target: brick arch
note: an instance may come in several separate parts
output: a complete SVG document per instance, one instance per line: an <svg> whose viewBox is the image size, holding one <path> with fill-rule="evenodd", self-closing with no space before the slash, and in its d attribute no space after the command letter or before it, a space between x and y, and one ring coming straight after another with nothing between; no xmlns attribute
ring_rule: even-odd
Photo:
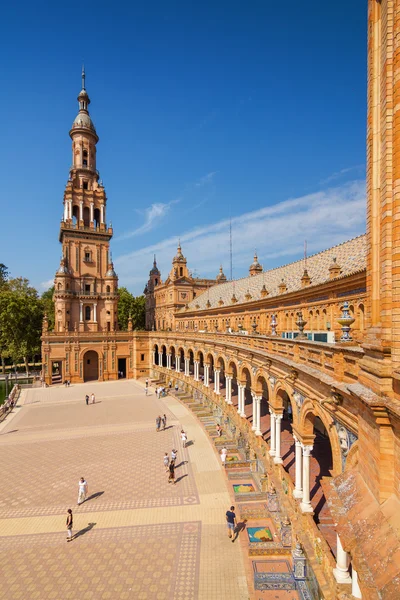
<svg viewBox="0 0 400 600"><path fill-rule="evenodd" d="M253 389L253 386L252 369L249 363L243 363L245 364L241 365L238 374L238 380L242 383L243 383L247 382L247 378L245 374L246 370L249 374L250 388Z"/></svg>
<svg viewBox="0 0 400 600"><path fill-rule="evenodd" d="M255 394L259 396L262 395L264 387L263 382L265 383L265 386L267 390L268 396L268 400L271 396L271 392L269 379L267 374L263 373L262 371L258 371L254 377L254 387L253 392L254 390Z"/></svg>
<svg viewBox="0 0 400 600"><path fill-rule="evenodd" d="M176 352L176 350L175 345L170 345L168 348L168 353L172 354L172 352Z"/></svg>
<svg viewBox="0 0 400 600"><path fill-rule="evenodd" d="M349 451L346 458L345 467L345 471L352 469L354 467L358 464L359 456L359 452L358 441L354 442Z"/></svg>
<svg viewBox="0 0 400 600"><path fill-rule="evenodd" d="M225 373L226 371L226 366L227 362L225 357L221 355L218 355L215 361L216 368L222 368ZM222 366L221 364L222 362Z"/></svg>
<svg viewBox="0 0 400 600"><path fill-rule="evenodd" d="M285 381L281 380L277 380L275 384L273 394L272 394L274 406L277 410L283 408L283 404L284 394L286 394L292 406L292 410L293 418L297 412L297 408L293 398L294 389Z"/></svg>
<svg viewBox="0 0 400 600"><path fill-rule="evenodd" d="M205 361L205 352L202 350L197 350L195 354L195 360L199 361L202 359L199 357L202 357L203 361L203 365Z"/></svg>
<svg viewBox="0 0 400 600"><path fill-rule="evenodd" d="M215 365L215 358L212 352L207 352L205 356L205 363L210 365L212 360L212 364Z"/></svg>
<svg viewBox="0 0 400 600"><path fill-rule="evenodd" d="M236 371L236 379L238 378L239 370L239 368L235 360L231 359L228 362L228 364L226 374L232 376L233 376Z"/></svg>
<svg viewBox="0 0 400 600"><path fill-rule="evenodd" d="M332 455L333 469L334 476L340 474L342 470L341 452L338 434L332 417L318 405L310 399L308 399L304 402L299 419L299 433L303 438L310 439L314 439L314 422L316 417L319 417L323 424L327 433L330 443Z"/></svg>

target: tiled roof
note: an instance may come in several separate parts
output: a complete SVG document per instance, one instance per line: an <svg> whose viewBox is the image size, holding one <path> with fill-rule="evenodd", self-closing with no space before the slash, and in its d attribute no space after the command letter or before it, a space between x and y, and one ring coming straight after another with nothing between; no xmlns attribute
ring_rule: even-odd
<svg viewBox="0 0 400 600"><path fill-rule="evenodd" d="M199 310L248 302L262 299L261 290L264 284L268 292L268 298L281 295L279 287L283 280L287 288L285 293L293 292L301 289L301 279L304 273L304 259L270 270L260 274L216 285L204 292L189 303L188 308L194 310L199 306ZM366 235L365 234L311 256L307 258L307 268L308 274L311 279L311 287L322 284L330 280L330 269L336 257L336 263L340 270L340 278L362 271L366 269L366 256L367 252ZM238 303L230 301L234 293ZM208 299L212 307L207 306Z"/></svg>

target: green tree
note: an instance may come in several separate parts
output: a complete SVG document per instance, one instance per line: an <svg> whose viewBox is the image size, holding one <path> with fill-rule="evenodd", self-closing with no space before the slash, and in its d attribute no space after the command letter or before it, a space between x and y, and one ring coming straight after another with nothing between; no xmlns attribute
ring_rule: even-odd
<svg viewBox="0 0 400 600"><path fill-rule="evenodd" d="M48 318L49 330L50 331L54 330L55 322L55 307L53 299L54 292L55 288L53 286L46 291L42 293L41 300L43 311L43 315L46 314Z"/></svg>
<svg viewBox="0 0 400 600"><path fill-rule="evenodd" d="M9 274L8 269L3 263L0 263L0 289L4 287L6 284L7 283Z"/></svg>
<svg viewBox="0 0 400 600"><path fill-rule="evenodd" d="M120 287L118 291L119 295L118 308L118 318L119 328L122 330L128 330L128 321L130 315L132 317L133 329L144 329L145 325L145 297L143 296L134 297L125 287Z"/></svg>
<svg viewBox="0 0 400 600"><path fill-rule="evenodd" d="M36 290L29 285L29 280L22 278L10 279L0 291L0 348L2 356L11 358L15 365L23 359L28 372L28 358L40 352L40 340L43 312L42 306Z"/></svg>

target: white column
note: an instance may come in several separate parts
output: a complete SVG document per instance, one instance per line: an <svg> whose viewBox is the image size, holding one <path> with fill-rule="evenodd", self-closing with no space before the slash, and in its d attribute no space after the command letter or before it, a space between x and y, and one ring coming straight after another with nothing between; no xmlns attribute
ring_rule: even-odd
<svg viewBox="0 0 400 600"><path fill-rule="evenodd" d="M100 219L101 223L104 223L104 205L101 205L100 208Z"/></svg>
<svg viewBox="0 0 400 600"><path fill-rule="evenodd" d="M90 204L90 222L93 222L94 220L94 204L92 201Z"/></svg>
<svg viewBox="0 0 400 600"><path fill-rule="evenodd" d="M162 352L159 351L158 356L158 366L161 366L162 368Z"/></svg>
<svg viewBox="0 0 400 600"><path fill-rule="evenodd" d="M239 384L238 389L239 390L238 395L239 393L238 410L239 414L243 417L246 417L245 410L245 385L241 384Z"/></svg>
<svg viewBox="0 0 400 600"><path fill-rule="evenodd" d="M227 404L232 404L232 398L231 400L232 394L232 376L226 376L226 400Z"/></svg>
<svg viewBox="0 0 400 600"><path fill-rule="evenodd" d="M252 430L255 431L257 427L256 402L256 397L254 393L252 392L251 391L252 401Z"/></svg>
<svg viewBox="0 0 400 600"><path fill-rule="evenodd" d="M362 598L362 594L358 583L358 576L357 572L352 565L352 594L354 598L360 599Z"/></svg>
<svg viewBox="0 0 400 600"><path fill-rule="evenodd" d="M293 436L295 441L295 488L292 495L296 498L302 498L303 494L302 483L302 447L301 443L296 436Z"/></svg>
<svg viewBox="0 0 400 600"><path fill-rule="evenodd" d="M337 582L343 584L348 584L352 583L352 581L348 569L348 553L343 549L338 533L337 535L337 547L336 568L333 569L333 573Z"/></svg>
<svg viewBox="0 0 400 600"><path fill-rule="evenodd" d="M169 354L167 354L167 368L170 369L171 369L172 360L172 356L169 352Z"/></svg>
<svg viewBox="0 0 400 600"><path fill-rule="evenodd" d="M195 360L197 361L194 361L194 379L195 381L199 381L199 361Z"/></svg>
<svg viewBox="0 0 400 600"><path fill-rule="evenodd" d="M273 410L271 408L269 409L270 415L270 449L269 453L271 456L275 456L276 448L275 439L276 441L276 423L275 418L276 416Z"/></svg>
<svg viewBox="0 0 400 600"><path fill-rule="evenodd" d="M189 364L190 360L189 358L185 358L185 376L189 376Z"/></svg>
<svg viewBox="0 0 400 600"><path fill-rule="evenodd" d="M83 221L83 201L80 201L79 206L79 217L80 221Z"/></svg>
<svg viewBox="0 0 400 600"><path fill-rule="evenodd" d="M152 352L152 365L156 365L156 357L155 359L156 354L154 350Z"/></svg>
<svg viewBox="0 0 400 600"><path fill-rule="evenodd" d="M262 435L261 428L261 406L262 396L254 396L255 400L256 412L256 422L255 435L260 436Z"/></svg>
<svg viewBox="0 0 400 600"><path fill-rule="evenodd" d="M220 393L220 369L215 369L214 367L214 392L219 395Z"/></svg>
<svg viewBox="0 0 400 600"><path fill-rule="evenodd" d="M275 452L274 463L276 464L280 464L283 462L281 456L281 423L283 415L279 414L276 414L275 417L276 427L275 448Z"/></svg>
<svg viewBox="0 0 400 600"><path fill-rule="evenodd" d="M93 308L93 318L94 322L97 322L97 303L94 303Z"/></svg>
<svg viewBox="0 0 400 600"><path fill-rule="evenodd" d="M83 304L84 303L80 302L80 322L83 322Z"/></svg>
<svg viewBox="0 0 400 600"><path fill-rule="evenodd" d="M175 364L176 362L175 366L176 372L180 372L180 359L181 361L180 355L176 355Z"/></svg>
<svg viewBox="0 0 400 600"><path fill-rule="evenodd" d="M68 201L65 201L64 208L64 220L65 222L68 218Z"/></svg>
<svg viewBox="0 0 400 600"><path fill-rule="evenodd" d="M204 385L207 387L209 387L209 366L210 365L206 364L204 366Z"/></svg>
<svg viewBox="0 0 400 600"><path fill-rule="evenodd" d="M303 497L302 501L300 505L302 512L313 512L310 500L310 457L313 447L314 446L309 446L303 445Z"/></svg>

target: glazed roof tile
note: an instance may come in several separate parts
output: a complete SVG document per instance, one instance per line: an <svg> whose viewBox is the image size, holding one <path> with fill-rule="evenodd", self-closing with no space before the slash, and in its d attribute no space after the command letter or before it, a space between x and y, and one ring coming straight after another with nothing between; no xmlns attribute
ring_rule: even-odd
<svg viewBox="0 0 400 600"><path fill-rule="evenodd" d="M252 297L250 301L262 299L261 290L264 284L268 292L267 298L284 295L278 289L283 280L287 287L285 294L301 290L301 279L304 273L305 264L303 259L295 262L255 275L213 286L189 303L188 308L195 310L197 305L199 311L207 308L207 300L211 303L211 308L218 307L221 299L225 306L249 302L245 298L249 291ZM366 269L367 243L365 234L364 234L350 240L313 255L307 258L307 269L311 282L310 287L322 284L330 280L329 268L332 264L335 257L341 273L336 279L360 272ZM237 302L231 302L233 294L237 297Z"/></svg>

